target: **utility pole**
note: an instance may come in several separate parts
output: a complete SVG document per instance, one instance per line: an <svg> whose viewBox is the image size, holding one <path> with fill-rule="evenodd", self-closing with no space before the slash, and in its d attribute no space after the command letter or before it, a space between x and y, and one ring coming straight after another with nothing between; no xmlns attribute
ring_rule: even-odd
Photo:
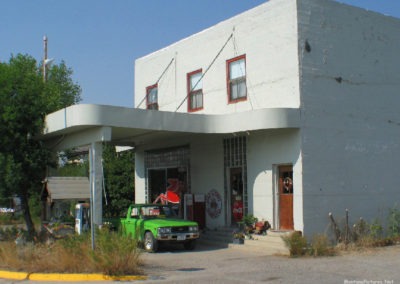
<svg viewBox="0 0 400 284"><path fill-rule="evenodd" d="M46 34L43 38L44 50L43 68L43 79L45 83L47 80L47 71L46 73L47 65L47 44L48 40Z"/></svg>

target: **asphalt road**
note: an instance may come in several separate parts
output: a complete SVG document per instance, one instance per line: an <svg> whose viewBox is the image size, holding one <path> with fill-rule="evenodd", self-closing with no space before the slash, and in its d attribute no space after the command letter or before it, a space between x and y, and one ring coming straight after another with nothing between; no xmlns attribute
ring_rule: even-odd
<svg viewBox="0 0 400 284"><path fill-rule="evenodd" d="M143 281L122 282L118 283L141 283L145 284L156 283L340 283L349 284L353 283L372 284L382 283L386 284L400 283L400 246L364 250L360 252L345 253L341 255L332 257L323 257L289 258L285 256L268 255L268 252L238 245L234 247L224 248L212 248L200 245L195 251L185 251L181 246L166 248L157 253L142 253L142 259L144 266L144 271L148 276L148 280ZM28 281L20 281L0 280L0 283L33 283ZM89 282L93 283L108 283L106 282Z"/></svg>

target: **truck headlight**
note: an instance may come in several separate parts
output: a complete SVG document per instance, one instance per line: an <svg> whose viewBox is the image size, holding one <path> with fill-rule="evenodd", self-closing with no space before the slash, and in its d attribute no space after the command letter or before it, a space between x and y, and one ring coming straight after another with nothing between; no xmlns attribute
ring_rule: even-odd
<svg viewBox="0 0 400 284"><path fill-rule="evenodd" d="M189 228L189 232L198 232L198 226L190 226Z"/></svg>
<svg viewBox="0 0 400 284"><path fill-rule="evenodd" d="M160 227L162 228L158 228L158 233L161 234L167 234L171 233L171 228L169 227Z"/></svg>

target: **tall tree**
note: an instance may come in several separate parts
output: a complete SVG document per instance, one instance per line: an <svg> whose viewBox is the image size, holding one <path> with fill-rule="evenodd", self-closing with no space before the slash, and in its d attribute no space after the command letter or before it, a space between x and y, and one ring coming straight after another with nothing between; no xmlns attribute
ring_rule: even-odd
<svg viewBox="0 0 400 284"><path fill-rule="evenodd" d="M35 230L28 204L29 196L33 193L40 192L45 175L46 167L55 163L50 152L41 141L34 139L38 134L42 133L45 115L59 109L76 103L80 101L81 88L71 80L72 70L66 67L64 62L48 69L48 80L44 82L41 71L41 67L32 56L20 55L10 57L9 62L0 63L0 186L1 194L8 196L17 195L21 200L22 212L26 223L29 236L34 236Z"/></svg>

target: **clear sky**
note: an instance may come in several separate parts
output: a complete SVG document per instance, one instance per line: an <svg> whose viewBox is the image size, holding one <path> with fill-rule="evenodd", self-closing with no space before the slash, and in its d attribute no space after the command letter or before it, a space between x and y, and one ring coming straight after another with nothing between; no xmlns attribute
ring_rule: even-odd
<svg viewBox="0 0 400 284"><path fill-rule="evenodd" d="M29 54L39 61L43 58L43 36L48 35L48 58L54 58L57 64L63 59L74 72L73 78L82 88L82 103L115 105L120 106L133 107L134 60L211 26L265 2L265 0L64 0L0 0L0 61L8 61L12 54ZM339 0L341 2L400 18L400 0Z"/></svg>

